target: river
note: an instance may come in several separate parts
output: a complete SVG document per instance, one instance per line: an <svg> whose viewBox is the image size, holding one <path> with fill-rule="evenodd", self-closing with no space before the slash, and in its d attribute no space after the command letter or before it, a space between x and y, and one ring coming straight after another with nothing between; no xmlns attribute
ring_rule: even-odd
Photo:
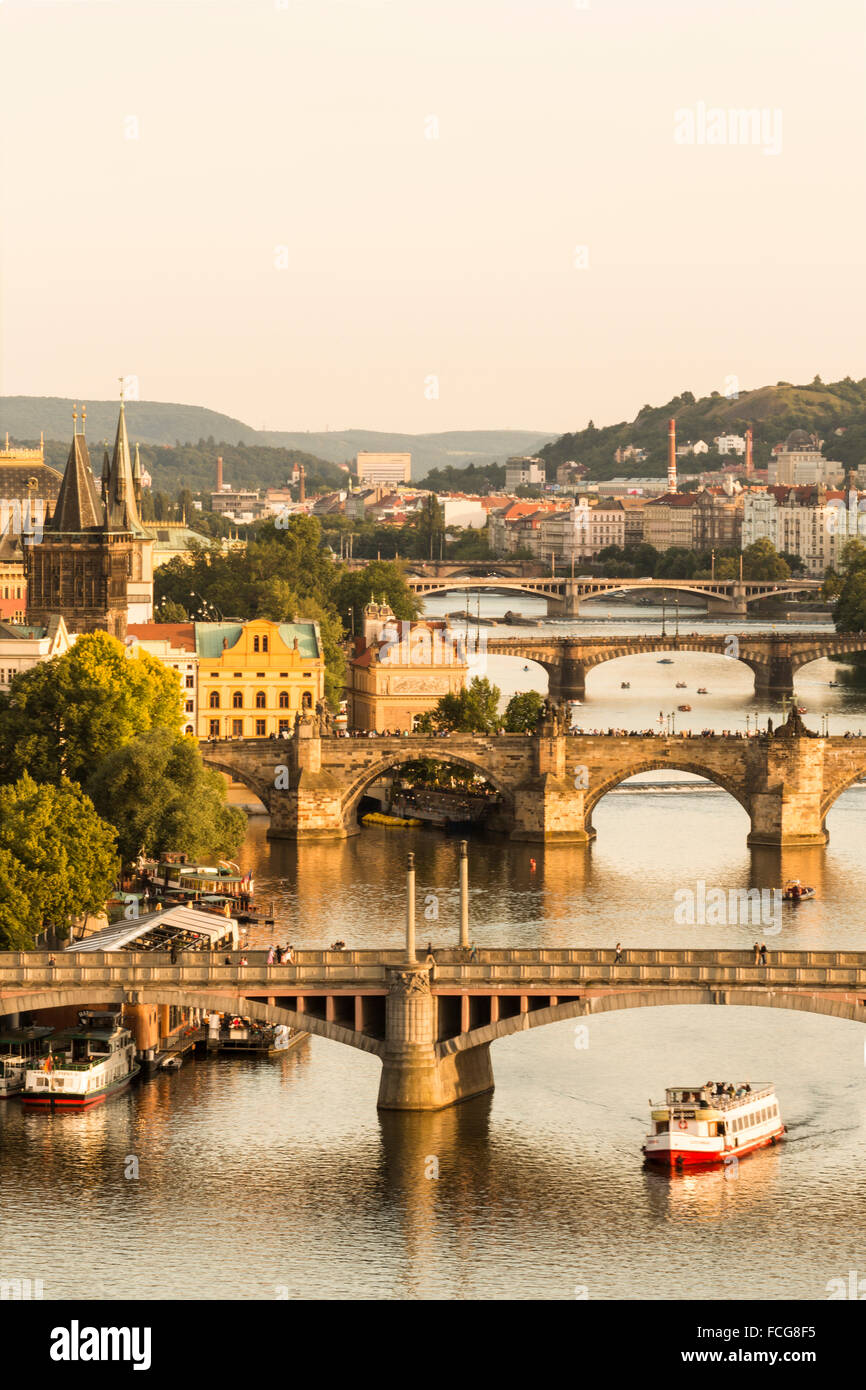
<svg viewBox="0 0 866 1390"><path fill-rule="evenodd" d="M866 1110L863 1033L859 1025L778 1009L677 1007L608 1014L585 1021L585 1035L569 1021L496 1042L491 1052L497 1085L494 1094L432 1117L377 1114L378 1063L368 1055L313 1037L279 1059L195 1060L88 1114L30 1115L15 1101L0 1105L0 1277L42 1279L46 1298L574 1298L825 1299L828 1280L866 1273L861 1227L864 1180L861 1146ZM684 777L665 790L655 772L606 796L593 815L598 838L586 849L532 847L483 837L470 841L471 931L479 945L751 946L756 928L677 925L672 894L701 880L711 887L771 886L794 874L819 886L818 900L785 910L771 946L865 948L863 834L866 787L853 787L831 809L828 847L784 853L748 850L746 814L726 793ZM402 936L402 866L411 847L418 867L419 939L450 945L457 937L457 841L439 832L368 829L345 843L298 846L266 840L267 819L253 815L240 861L255 872L258 899L274 903L277 939L317 948L340 936L351 946L395 946ZM670 1177L643 1170L640 1154L650 1101L668 1085L701 1085L708 1077L775 1081L788 1134L785 1144L743 1160L737 1172ZM779 704L755 703L749 670L723 658L682 653L670 667L647 655L610 663L591 672L580 719L584 727L649 727L683 700L673 682L707 686L696 727L739 729L781 714ZM866 693L828 687L836 667L818 661L799 674L796 691L814 728L827 713L832 733L866 727ZM605 610L556 630L659 631L655 610ZM547 685L541 668L491 656L487 673L508 694ZM453 611L461 601L445 594L428 611ZM512 603L487 597L481 613L504 612ZM687 630L720 628L681 612ZM542 605L520 598L526 617Z"/></svg>

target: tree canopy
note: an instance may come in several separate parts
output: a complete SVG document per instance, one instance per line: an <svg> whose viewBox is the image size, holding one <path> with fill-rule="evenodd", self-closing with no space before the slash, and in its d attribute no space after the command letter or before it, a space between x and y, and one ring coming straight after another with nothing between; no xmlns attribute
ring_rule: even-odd
<svg viewBox="0 0 866 1390"><path fill-rule="evenodd" d="M496 732L501 724L498 708L501 696L501 691L486 678L475 677L469 686L457 693L450 693L440 698L435 708L422 716L417 723L420 732L446 731L488 734Z"/></svg>
<svg viewBox="0 0 866 1390"><path fill-rule="evenodd" d="M535 731L544 708L544 698L538 691L526 691L514 695L508 703L503 719L504 728L510 733L531 733Z"/></svg>

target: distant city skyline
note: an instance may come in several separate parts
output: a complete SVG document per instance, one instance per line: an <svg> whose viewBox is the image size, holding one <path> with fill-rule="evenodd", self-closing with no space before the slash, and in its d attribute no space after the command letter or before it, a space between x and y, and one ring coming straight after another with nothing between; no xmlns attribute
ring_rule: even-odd
<svg viewBox="0 0 866 1390"><path fill-rule="evenodd" d="M6 129L0 183L0 394L111 399L121 372L136 377L140 399L205 406L270 431L365 429L392 433L507 428L557 433L625 420L685 389L699 395L775 383L864 376L864 211L863 11L837 0L816 11L802 1L696 7L692 1L574 0L392 0L202 0L42 3L7 0L0 7Z"/></svg>

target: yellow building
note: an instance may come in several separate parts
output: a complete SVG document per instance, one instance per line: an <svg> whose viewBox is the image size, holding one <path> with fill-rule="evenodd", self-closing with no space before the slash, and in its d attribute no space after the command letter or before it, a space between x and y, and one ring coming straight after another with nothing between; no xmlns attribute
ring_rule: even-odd
<svg viewBox="0 0 866 1390"><path fill-rule="evenodd" d="M266 620L255 620L244 623L195 623L198 676L198 734L200 738L227 737L260 738L292 732L296 715L305 708L314 711L324 696L325 666L318 624L312 622L278 623Z"/></svg>
<svg viewBox="0 0 866 1390"><path fill-rule="evenodd" d="M461 642L452 635L446 623L435 621L398 622L388 605L371 602L364 609L364 634L348 667L346 693L350 726L357 730L381 732L387 730L411 732L419 716L435 708L440 698L449 693L459 693L466 685L467 661Z"/></svg>

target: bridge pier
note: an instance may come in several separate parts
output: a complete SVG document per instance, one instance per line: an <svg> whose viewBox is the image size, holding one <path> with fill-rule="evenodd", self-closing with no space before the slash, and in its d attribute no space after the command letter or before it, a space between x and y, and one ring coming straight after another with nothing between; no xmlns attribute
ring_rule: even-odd
<svg viewBox="0 0 866 1390"><path fill-rule="evenodd" d="M792 697L794 692L794 667L790 652L777 654L772 653L768 661L758 663L746 662L755 673L755 688L756 694L779 697L784 696Z"/></svg>
<svg viewBox="0 0 866 1390"><path fill-rule="evenodd" d="M435 1002L430 987L429 970L407 959L404 966L387 967L388 994L386 998L386 1036L377 1106L385 1110L425 1111L439 1110L492 1090L494 1083L488 1043L443 1056L437 1052Z"/></svg>
<svg viewBox="0 0 866 1390"><path fill-rule="evenodd" d="M824 740L816 737L788 736L782 731L797 727L798 720L788 722L768 741L762 790L753 792L750 801L751 829L746 842L751 846L796 847L827 844L829 837L824 822Z"/></svg>

